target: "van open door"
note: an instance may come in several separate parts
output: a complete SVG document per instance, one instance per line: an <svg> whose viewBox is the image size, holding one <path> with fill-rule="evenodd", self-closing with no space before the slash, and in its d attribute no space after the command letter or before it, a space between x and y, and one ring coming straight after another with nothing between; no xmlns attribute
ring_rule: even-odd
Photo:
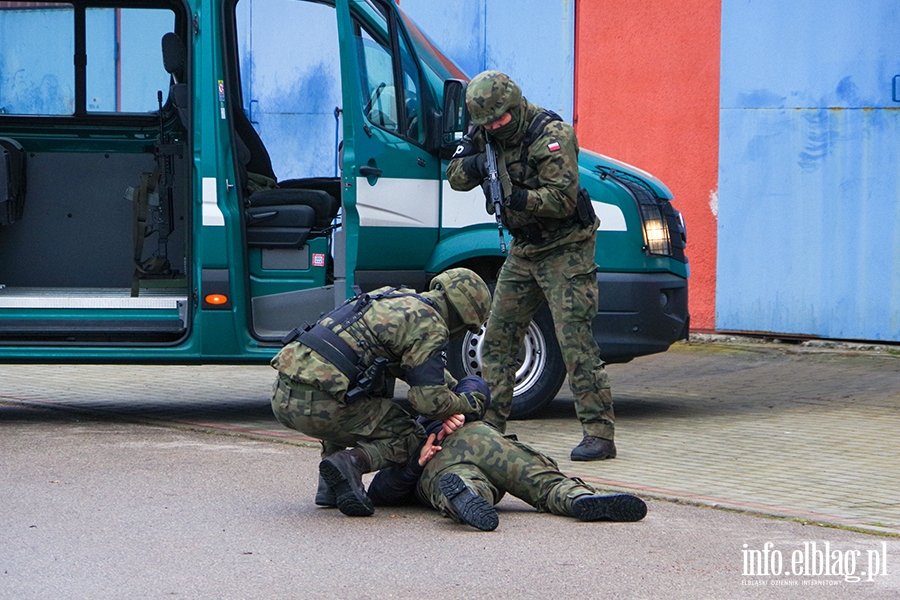
<svg viewBox="0 0 900 600"><path fill-rule="evenodd" d="M441 160L426 149L430 121L427 117L435 104L394 3L381 0L337 0L338 9L344 108L343 191L347 281L365 290L388 284L420 288L427 282L423 269L439 238Z"/></svg>
<svg viewBox="0 0 900 600"><path fill-rule="evenodd" d="M332 5L292 0L242 0L227 6L227 74L223 92L231 133L236 176L235 192L240 204L242 250L246 276L248 321L251 335L264 345L277 345L288 332L306 322L311 323L344 299L344 290L334 291L334 236L341 226L341 185L338 161L341 86L336 11ZM248 42L255 33L257 38L251 49Z"/></svg>

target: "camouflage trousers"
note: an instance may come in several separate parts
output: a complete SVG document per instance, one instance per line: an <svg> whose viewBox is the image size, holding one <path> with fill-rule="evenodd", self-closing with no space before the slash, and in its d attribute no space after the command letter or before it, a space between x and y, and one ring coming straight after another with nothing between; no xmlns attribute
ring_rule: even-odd
<svg viewBox="0 0 900 600"><path fill-rule="evenodd" d="M272 408L275 416L283 425L323 441L323 458L352 445L363 450L369 455L371 471L404 464L412 454L417 454L426 437L424 430L413 417L390 399L369 397L362 398L348 405L338 402L333 396L314 387L296 382L280 372L273 387Z"/></svg>
<svg viewBox="0 0 900 600"><path fill-rule="evenodd" d="M495 505L507 491L541 511L564 516L573 516L571 506L575 498L597 492L594 488L577 479L569 478L559 471L556 462L525 444L504 436L485 422L475 422L466 425L448 437L442 444L442 448L426 465L417 487L419 497L446 516L455 516L450 503L440 491L439 481L444 474L455 473L478 495Z"/></svg>
<svg viewBox="0 0 900 600"><path fill-rule="evenodd" d="M518 354L530 321L545 298L548 302L570 385L576 400L576 410L584 434L612 440L614 436L614 415L609 379L591 331L591 324L598 307L594 255L596 235L583 243L561 247L534 261L511 255L507 257L499 273L482 349L482 375L492 388L492 405L485 417L503 430L511 409Z"/></svg>

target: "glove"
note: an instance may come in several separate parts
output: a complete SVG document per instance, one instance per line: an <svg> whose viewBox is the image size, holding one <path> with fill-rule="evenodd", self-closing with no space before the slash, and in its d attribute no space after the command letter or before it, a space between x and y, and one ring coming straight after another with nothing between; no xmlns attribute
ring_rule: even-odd
<svg viewBox="0 0 900 600"><path fill-rule="evenodd" d="M483 180L488 176L486 164L486 156L484 153L480 153L464 158L461 166L464 173L471 179Z"/></svg>
<svg viewBox="0 0 900 600"><path fill-rule="evenodd" d="M466 395L469 402L473 405L473 409L477 409L476 403L472 401L475 399L468 394L474 393L478 393L485 397L482 403L482 410L480 414L472 414L466 415L466 420L471 421L473 416L476 420L481 418L490 405L491 401L491 395L489 387L487 383L483 378L476 376L467 376L460 380L452 390L456 393Z"/></svg>
<svg viewBox="0 0 900 600"><path fill-rule="evenodd" d="M491 395L490 389L486 381L482 378L478 376L467 376L460 380L453 389L453 391L460 394L470 392L474 392L482 394L485 399L484 403L486 409L489 404Z"/></svg>
<svg viewBox="0 0 900 600"><path fill-rule="evenodd" d="M461 158L471 156L477 154L477 148L470 136L466 135L461 138L459 144L451 158L452 159Z"/></svg>
<svg viewBox="0 0 900 600"><path fill-rule="evenodd" d="M523 211L526 207L528 194L526 190L517 188L513 190L509 197L505 198L503 202L505 207L515 211Z"/></svg>

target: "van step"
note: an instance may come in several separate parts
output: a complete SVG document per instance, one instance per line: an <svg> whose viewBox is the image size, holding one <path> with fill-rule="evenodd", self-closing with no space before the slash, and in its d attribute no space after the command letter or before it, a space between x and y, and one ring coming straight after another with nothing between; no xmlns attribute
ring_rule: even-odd
<svg viewBox="0 0 900 600"><path fill-rule="evenodd" d="M174 310L187 301L187 290L183 288L166 288L142 289L140 297L131 297L130 288L16 288L0 287L0 309L111 309Z"/></svg>

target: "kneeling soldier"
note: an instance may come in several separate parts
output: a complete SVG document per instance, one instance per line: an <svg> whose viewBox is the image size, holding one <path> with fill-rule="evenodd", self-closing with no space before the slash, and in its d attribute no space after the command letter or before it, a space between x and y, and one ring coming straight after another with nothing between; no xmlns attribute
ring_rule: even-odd
<svg viewBox="0 0 900 600"><path fill-rule="evenodd" d="M442 354L449 338L469 330L478 332L487 318L490 307L490 292L481 278L471 270L459 268L446 271L432 279L429 290L420 294L408 288L382 288L349 300L304 331L297 331L270 364L280 372L273 388L272 407L276 418L286 426L323 441L323 455L316 504L337 507L348 516L368 516L375 512L360 478L365 473L405 463L419 448L426 438L422 425L387 396L383 386L384 375L404 379L410 386L408 400L414 410L426 417L441 420L458 413L481 412L483 396L479 393L456 393L450 389L456 381L445 370Z"/></svg>

